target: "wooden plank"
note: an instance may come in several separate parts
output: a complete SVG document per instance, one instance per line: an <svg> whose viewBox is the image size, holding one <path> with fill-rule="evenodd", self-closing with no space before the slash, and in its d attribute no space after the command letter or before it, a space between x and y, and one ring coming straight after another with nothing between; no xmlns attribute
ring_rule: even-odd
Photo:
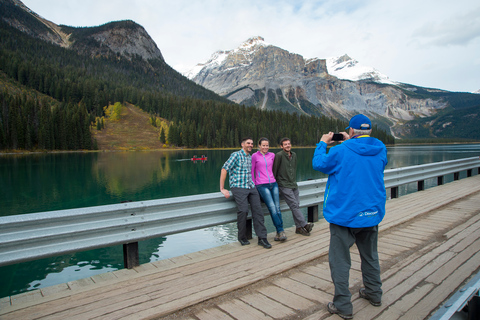
<svg viewBox="0 0 480 320"><path fill-rule="evenodd" d="M305 284L313 288L327 292L332 292L334 287L332 281L328 281L310 274L309 274L302 272L296 272L290 275L289 274L289 278Z"/></svg>
<svg viewBox="0 0 480 320"><path fill-rule="evenodd" d="M241 300L257 309L261 310L265 313L271 317L275 319L295 315L294 311L286 306L277 302L277 301L271 299L262 294L258 293L254 293L252 294L248 294L240 297Z"/></svg>
<svg viewBox="0 0 480 320"><path fill-rule="evenodd" d="M20 294L16 295L11 298L11 303L12 305L26 303L32 301L39 300L42 296L41 291L39 290L33 290L35 291L30 291Z"/></svg>
<svg viewBox="0 0 480 320"><path fill-rule="evenodd" d="M450 276L443 282L432 290L426 297L419 302L399 319L411 319L415 317L422 319L425 318L443 302L447 299L449 295L465 281L471 274L477 270L480 263L480 252L477 252L472 258L462 265Z"/></svg>
<svg viewBox="0 0 480 320"><path fill-rule="evenodd" d="M333 295L324 292L316 289L297 281L287 278L278 278L273 283L283 289L303 297L307 299L316 301L322 303L326 304L333 299Z"/></svg>
<svg viewBox="0 0 480 320"><path fill-rule="evenodd" d="M43 297L49 296L50 295L62 293L70 290L70 289L66 283L62 283L64 284L60 284L53 286L42 288L40 290Z"/></svg>
<svg viewBox="0 0 480 320"><path fill-rule="evenodd" d="M268 316L262 312L241 301L242 300L233 299L233 300L218 305L218 307L234 317L236 319L240 320L263 319L267 320L272 318Z"/></svg>
<svg viewBox="0 0 480 320"><path fill-rule="evenodd" d="M223 320L234 319L228 315L229 314L223 312L216 308L209 308L201 311L195 314L195 317L201 320Z"/></svg>
<svg viewBox="0 0 480 320"><path fill-rule="evenodd" d="M456 255L455 255L445 263L427 278L426 277L425 281L439 285L451 274L468 260L476 253L479 252L480 244L480 239L476 238L478 239L468 247Z"/></svg>
<svg viewBox="0 0 480 320"><path fill-rule="evenodd" d="M477 222L478 221L480 221L480 214L475 214L475 215L465 222L458 226L445 233L445 237L447 238L451 238L465 229L466 229L466 227L471 225Z"/></svg>
<svg viewBox="0 0 480 320"><path fill-rule="evenodd" d="M433 284L422 284L414 289L413 291L408 293L391 305L379 316L383 319L387 319L392 320L397 319L414 306L426 295L431 291L434 286ZM366 308L362 310L360 315L358 314L355 315L356 318L362 318L364 313L366 318L373 316Z"/></svg>
<svg viewBox="0 0 480 320"><path fill-rule="evenodd" d="M401 232L397 232L399 233L391 233L387 235L381 235L381 239L385 241L388 241L392 243L398 243L399 245L403 243L407 243L409 247L410 246L413 246L423 244L423 241L420 240L414 237L412 237L408 234Z"/></svg>
<svg viewBox="0 0 480 320"><path fill-rule="evenodd" d="M274 286L267 286L256 289L260 292L271 299L288 306L296 310L305 310L316 305L312 302L296 294L283 290L278 287Z"/></svg>

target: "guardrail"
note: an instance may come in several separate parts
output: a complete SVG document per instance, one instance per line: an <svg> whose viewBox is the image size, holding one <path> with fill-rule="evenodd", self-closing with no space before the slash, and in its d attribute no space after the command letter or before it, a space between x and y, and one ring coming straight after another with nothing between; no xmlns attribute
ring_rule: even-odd
<svg viewBox="0 0 480 320"><path fill-rule="evenodd" d="M226 200L220 192L198 195L83 208L0 217L0 266L17 263L69 253L122 244L124 245L124 260L126 269L138 265L138 241L235 222L237 209L232 197ZM443 177L447 174L454 173L454 179L458 179L460 171L467 170L467 176L471 175L473 169L477 168L480 174L480 158L469 158L394 169L385 170L385 187L391 190L392 198L398 197L398 186L418 181L419 190L423 190L424 180L437 177L439 185L443 183ZM308 221L318 221L318 205L322 203L327 179L298 182L301 207L308 207ZM289 210L282 199L281 210ZM269 212L264 208L266 214Z"/></svg>

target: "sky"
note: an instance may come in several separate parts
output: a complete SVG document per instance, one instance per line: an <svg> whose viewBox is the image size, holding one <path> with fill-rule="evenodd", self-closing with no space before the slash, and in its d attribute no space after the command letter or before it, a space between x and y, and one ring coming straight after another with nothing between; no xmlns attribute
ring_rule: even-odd
<svg viewBox="0 0 480 320"><path fill-rule="evenodd" d="M304 57L325 59L346 54L364 65L373 67L395 81L426 87L453 91L472 92L480 89L480 2L476 0L316 0L172 0L23 0L24 4L39 15L55 23L78 27L98 26L108 22L129 19L143 26L158 46L166 62L178 71L183 72L202 62L206 62L215 51L234 49L251 37L262 36L266 42Z"/></svg>

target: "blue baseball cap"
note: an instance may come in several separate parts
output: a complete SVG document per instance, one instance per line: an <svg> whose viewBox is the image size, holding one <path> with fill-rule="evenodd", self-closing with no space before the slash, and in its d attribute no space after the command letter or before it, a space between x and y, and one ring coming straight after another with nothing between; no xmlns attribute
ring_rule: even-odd
<svg viewBox="0 0 480 320"><path fill-rule="evenodd" d="M366 116L362 114L357 114L350 119L349 126L344 129L347 130L350 128L362 130L370 130L372 127L370 119Z"/></svg>

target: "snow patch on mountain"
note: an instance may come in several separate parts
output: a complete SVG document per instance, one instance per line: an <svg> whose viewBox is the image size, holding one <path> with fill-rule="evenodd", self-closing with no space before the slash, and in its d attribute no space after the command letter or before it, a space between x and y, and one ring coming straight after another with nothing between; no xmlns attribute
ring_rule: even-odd
<svg viewBox="0 0 480 320"><path fill-rule="evenodd" d="M477 94L480 94L480 89L478 90L477 90L471 93Z"/></svg>
<svg viewBox="0 0 480 320"><path fill-rule="evenodd" d="M359 63L358 61L351 58L347 54L337 57L333 57L326 59L328 73L340 79L347 80L355 81L364 80L371 80L376 82L388 84L397 85L398 83L389 79L389 77L381 73L373 67L366 66Z"/></svg>
<svg viewBox="0 0 480 320"><path fill-rule="evenodd" d="M190 79L192 79L199 74L201 70L206 69L216 68L222 65L223 62L230 56L240 56L242 61L243 61L242 66L248 66L252 62L252 58L260 47L266 47L271 45L266 42L262 36L256 36L258 37L253 37L244 42L238 47L234 49L226 51L218 51L212 54L211 58L206 62L198 64L188 71L183 73L183 75Z"/></svg>

